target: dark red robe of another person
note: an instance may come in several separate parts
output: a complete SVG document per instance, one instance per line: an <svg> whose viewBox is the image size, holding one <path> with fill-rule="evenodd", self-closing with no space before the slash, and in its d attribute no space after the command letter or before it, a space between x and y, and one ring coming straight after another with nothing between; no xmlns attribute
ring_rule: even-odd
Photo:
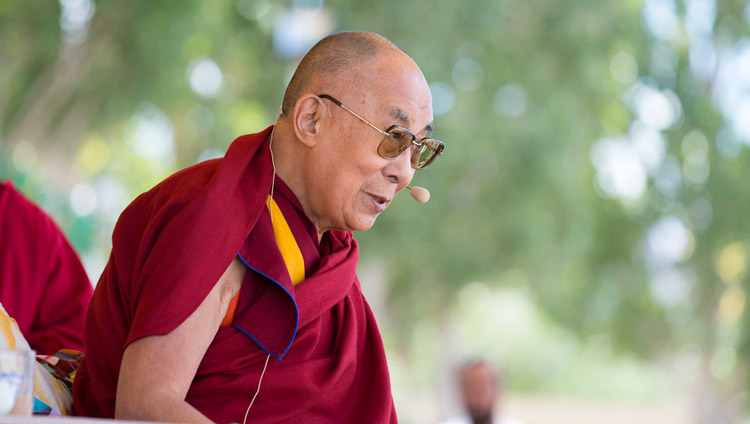
<svg viewBox="0 0 750 424"><path fill-rule="evenodd" d="M271 127L261 133L237 138L223 158L204 162L179 172L135 200L122 214L114 231L112 256L98 284L86 318L86 356L73 385L76 414L113 418L118 374L125 346L140 338L170 333L197 308L236 255L248 266L232 327L220 328L198 369L185 400L216 422L241 422L255 391L268 354L272 355L258 396L249 413L247 422L332 423L391 423L396 421L385 355L379 331L355 273L359 248L349 231L328 231L319 245L315 228L305 215L293 193L277 178L274 196L304 256L306 279L295 287L274 239L273 229L265 203L274 176L268 144Z"/></svg>
<svg viewBox="0 0 750 424"><path fill-rule="evenodd" d="M9 183L0 183L0 301L10 316L16 320L22 333L32 348L40 354L52 354L63 348L82 350L84 316L93 288L77 255L60 229L48 215L20 193Z"/></svg>

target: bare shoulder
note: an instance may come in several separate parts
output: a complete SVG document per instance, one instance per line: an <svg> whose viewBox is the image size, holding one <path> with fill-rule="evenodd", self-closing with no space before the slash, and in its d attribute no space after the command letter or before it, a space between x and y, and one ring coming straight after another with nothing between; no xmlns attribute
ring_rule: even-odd
<svg viewBox="0 0 750 424"><path fill-rule="evenodd" d="M237 295L242 285L246 270L246 266L241 261L238 257L235 257L220 278L217 285L219 286L221 307L223 313L226 313L226 308L233 297Z"/></svg>

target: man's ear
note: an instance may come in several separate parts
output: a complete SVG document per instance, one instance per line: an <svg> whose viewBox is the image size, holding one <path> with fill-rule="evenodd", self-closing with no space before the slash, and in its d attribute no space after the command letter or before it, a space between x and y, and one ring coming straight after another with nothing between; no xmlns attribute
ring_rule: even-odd
<svg viewBox="0 0 750 424"><path fill-rule="evenodd" d="M327 108L322 99L313 94L303 94L297 101L294 108L292 116L292 123L294 132L298 140L308 147L314 147L321 130L321 121L327 112Z"/></svg>

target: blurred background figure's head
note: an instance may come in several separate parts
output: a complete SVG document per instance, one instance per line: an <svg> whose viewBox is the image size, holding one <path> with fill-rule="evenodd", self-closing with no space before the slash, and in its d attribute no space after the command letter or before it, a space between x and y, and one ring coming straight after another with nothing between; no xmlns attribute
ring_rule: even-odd
<svg viewBox="0 0 750 424"><path fill-rule="evenodd" d="M461 391L466 412L475 424L486 423L492 423L493 415L496 407L500 402L499 398L502 393L502 383L499 374L493 366L481 359L475 359L464 364L461 368L459 374Z"/></svg>

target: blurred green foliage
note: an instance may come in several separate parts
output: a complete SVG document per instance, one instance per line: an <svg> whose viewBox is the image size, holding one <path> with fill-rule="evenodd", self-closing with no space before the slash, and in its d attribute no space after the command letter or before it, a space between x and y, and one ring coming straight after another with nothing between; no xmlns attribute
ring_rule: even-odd
<svg viewBox="0 0 750 424"><path fill-rule="evenodd" d="M450 110L435 117L436 136L447 143L446 153L429 169L417 173L414 183L430 188L433 200L423 207L400 195L371 231L359 235L364 263L381 265L388 281L387 321L398 331L398 340L407 341L422 318L438 320L467 283L481 281L494 286L526 286L550 319L582 337L605 334L617 350L653 359L668 357L686 346L697 345L706 364L720 352L735 352L736 363L715 378L731 393L742 390L750 356L750 321L745 304L750 283L746 272L750 248L749 143L728 132L728 119L717 109L713 81L699 78L690 66L691 44L684 15L692 1L654 2L674 5L679 21L677 35L664 39L646 29L643 2L511 0L358 2L329 0L322 12L334 22L330 30L370 30L386 35L414 58ZM274 51L275 27L292 5L268 1L95 2L92 18L83 25L85 36L61 29L63 11L59 4L35 0L0 4L0 178L10 178L55 214L81 252L107 258L109 235L120 204L115 201L114 215L98 211L80 216L71 211L67 194L79 181L95 185L111 180L123 187L125 203L172 172L225 149L236 135L258 131L270 124L295 64ZM608 195L599 185L591 148L600 139L628 134L641 116L633 106L632 91L637 84L672 93L679 103L679 118L658 132L665 141L664 162L686 171L691 136L707 139L708 179L692 184L684 174L670 196L660 187L659 172L649 174L643 194L633 199ZM656 277L649 266L648 236L655 223L676 216L688 231L688 251L669 267L687 280L688 295L673 303L660 301L654 294ZM748 41L747 1L717 1L710 39L716 49ZM133 142L141 118L154 109L165 116L173 133L174 153L155 160L144 156ZM218 96L201 96L191 89L189 70L201 58L211 58L223 73L223 88ZM521 87L523 109L504 113L499 88ZM700 222L695 212L708 203L708 223ZM632 59L631 68L617 68L622 57ZM722 153L720 144L735 146L732 154ZM735 277L723 278L721 268ZM295 2L314 7L318 2Z"/></svg>

